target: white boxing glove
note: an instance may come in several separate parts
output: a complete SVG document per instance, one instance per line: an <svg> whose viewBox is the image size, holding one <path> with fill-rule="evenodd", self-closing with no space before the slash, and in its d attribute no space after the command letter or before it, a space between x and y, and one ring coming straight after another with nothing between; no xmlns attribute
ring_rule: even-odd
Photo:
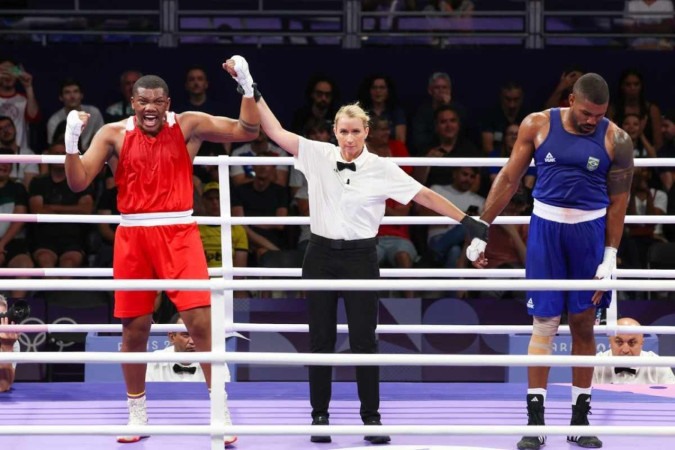
<svg viewBox="0 0 675 450"><path fill-rule="evenodd" d="M65 133L65 145L67 154L79 154L78 142L83 128L84 123L81 119L77 110L71 110L67 117Z"/></svg>
<svg viewBox="0 0 675 450"><path fill-rule="evenodd" d="M603 260L601 264L597 267L595 278L603 280L611 279L612 275L616 269L617 249L610 247L605 247Z"/></svg>
<svg viewBox="0 0 675 450"><path fill-rule="evenodd" d="M251 75L249 71L249 67L246 59L239 55L235 55L230 58L235 62L234 69L237 75L234 78L244 91L244 97L250 98L254 96L253 80Z"/></svg>
<svg viewBox="0 0 675 450"><path fill-rule="evenodd" d="M473 238L470 244L466 250L466 255L469 260L473 262L479 258L480 254L485 252L487 244L484 240L477 238Z"/></svg>

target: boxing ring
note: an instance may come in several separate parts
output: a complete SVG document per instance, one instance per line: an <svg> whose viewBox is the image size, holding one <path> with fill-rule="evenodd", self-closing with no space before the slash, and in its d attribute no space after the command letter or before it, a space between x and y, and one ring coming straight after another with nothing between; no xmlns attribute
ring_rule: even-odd
<svg viewBox="0 0 675 450"><path fill-rule="evenodd" d="M571 397L569 384L549 385L545 428L526 427L525 384L515 383L381 383L382 427L355 425L361 423L355 383L334 383L330 427L311 426L307 382L236 382L227 384L228 404L234 425L225 427L223 402L224 364L214 364L211 400L201 383L148 383L148 427L128 427L125 389L122 383L16 383L13 392L0 395L0 449L68 448L73 449L117 449L125 445L132 449L223 448L222 435L238 434L237 449L359 449L369 447L362 436L385 433L392 436L391 450L512 449L521 435L548 434L547 449L570 449L564 436L580 434L579 427L569 427ZM609 361L583 356L381 354L377 355L225 352L225 332L250 331L307 332L307 325L233 323L233 290L316 290L336 288L332 280L287 280L300 275L299 269L233 268L225 257L223 269L210 270L212 280L109 280L112 269L0 269L0 277L81 277L77 280L47 279L0 280L2 290L209 290L214 294L212 313L213 326L213 352L191 354L193 362L281 365L512 366L675 366L675 356L650 359L616 356ZM675 291L675 270L616 270L614 280L521 280L524 270L382 269L382 280L341 280L342 290L406 290L429 291L502 289L509 290L612 290L614 299L607 313L607 326L596 326L596 333L635 332L635 327L618 327L616 290ZM629 450L645 446L669 446L675 434L675 386L594 385L591 426L583 428L583 434L600 436L606 448ZM0 353L0 361L62 363L106 363L160 361L181 362L181 354L85 352L43 352L39 353ZM453 335L461 333L502 334L532 331L530 326L486 325L380 325L377 333L428 333ZM197 217L198 224L309 224L306 217L271 218L229 217L229 191L221 188L221 218ZM0 220L26 222L117 223L119 216L0 214ZM121 325L40 324L0 326L0 331L35 332L121 331ZM218 164L220 179L229 179L228 164L289 164L292 158L217 158L197 158L195 163ZM505 159L463 159L401 158L396 161L403 165L463 165L480 166L504 164ZM385 217L384 224L450 224L454 221L440 217ZM62 163L64 157L0 155L0 162ZM674 216L631 216L625 223L675 223ZM136 444L117 444L112 436L133 434L153 436ZM675 334L675 327L665 326L639 327L643 333ZM222 228L222 254L231 254L230 228ZM309 435L329 434L334 438L331 444L310 444ZM636 165L675 166L675 159L652 161L636 160ZM494 223L527 223L528 217L499 217ZM183 329L178 325L153 325L153 331L170 331ZM270 279L234 280L234 276L264 276ZM337 332L346 332L346 325L340 325ZM648 285L638 279L650 278ZM570 331L563 325L561 335Z"/></svg>

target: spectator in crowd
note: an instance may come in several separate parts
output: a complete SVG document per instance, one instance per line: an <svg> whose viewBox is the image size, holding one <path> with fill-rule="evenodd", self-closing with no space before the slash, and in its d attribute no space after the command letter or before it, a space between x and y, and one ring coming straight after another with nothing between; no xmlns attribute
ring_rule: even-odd
<svg viewBox="0 0 675 450"><path fill-rule="evenodd" d="M106 123L115 122L134 115L133 108L131 104L131 100L133 87L136 82L142 75L142 73L136 70L126 70L121 75L119 88L121 96L120 100L108 106L105 110L105 118Z"/></svg>
<svg viewBox="0 0 675 450"><path fill-rule="evenodd" d="M86 228L83 224L65 223L38 223L33 225L30 240L34 259L38 267L43 268L61 267L66 268L79 267L83 265L85 254L85 240ZM64 164L49 164L49 174L33 178L29 190L29 209L31 214L92 214L94 204L92 192L90 187L78 193L74 193L67 184ZM46 153L52 155L66 155L64 142L54 142Z"/></svg>
<svg viewBox="0 0 675 450"><path fill-rule="evenodd" d="M0 223L0 267L17 268L33 268L34 266L26 238L25 224L21 222L4 222ZM9 214L26 214L28 209L28 196L24 185L15 181L10 177L12 164L8 163L0 163L0 213ZM14 291L8 294L13 298L22 298L26 296L26 291ZM14 154L10 149L0 148L0 154Z"/></svg>
<svg viewBox="0 0 675 450"><path fill-rule="evenodd" d="M254 156L269 152L273 156L289 156L285 151L271 142L265 132L261 129L256 139L239 147L235 148L232 152L232 157ZM256 171L259 166L249 165L244 166L232 165L230 168L230 178L233 185L238 186L244 184L253 182L256 176ZM273 172L274 177L272 181L279 186L286 187L288 183L289 173L289 165L277 165Z"/></svg>
<svg viewBox="0 0 675 450"><path fill-rule="evenodd" d="M650 143L657 149L663 145L663 139L661 127L661 112L659 106L653 102L649 101L646 96L643 76L641 72L631 68L624 71L621 75L619 80L617 94L613 103L608 110L607 116L618 125L622 124L625 117L629 114L634 114L645 122L643 126L645 136Z"/></svg>
<svg viewBox="0 0 675 450"><path fill-rule="evenodd" d="M499 105L490 112L484 119L481 128L481 134L482 148L485 154L489 154L495 148L499 148L503 139L503 131L509 124L516 123L521 123L526 116L526 112L523 107L524 95L523 88L520 83L513 81L508 81L500 87Z"/></svg>
<svg viewBox="0 0 675 450"><path fill-rule="evenodd" d="M214 267L221 268L223 264L221 248L221 225L199 225L199 230L205 253L208 267ZM232 253L232 263L233 267L246 267L248 262L248 256L249 246L246 231L242 225L231 225L231 231ZM220 190L218 182L210 182L205 185L203 189L202 198L203 209L204 215L211 217L221 217L220 202ZM235 296L243 296L243 292L235 291Z"/></svg>
<svg viewBox="0 0 675 450"><path fill-rule="evenodd" d="M232 193L232 216L263 217L284 217L288 215L288 207L289 203L286 189L274 183L276 176L275 165L255 165L255 177L252 182L235 187ZM284 225L280 224L270 225L244 225L249 243L250 253L259 264L263 264L263 255L271 251L279 251L285 248L284 231ZM276 153L268 152L262 152L257 156L270 157L275 157Z"/></svg>
<svg viewBox="0 0 675 450"><path fill-rule="evenodd" d="M412 125L410 141L410 150L413 155L420 155L439 144L436 128L435 114L437 109L443 106L450 106L456 111L459 116L460 122L464 124L468 123L468 118L466 110L463 106L453 99L451 77L445 72L434 72L429 78L427 86L427 92L429 96L419 107L412 120Z"/></svg>
<svg viewBox="0 0 675 450"><path fill-rule="evenodd" d="M509 124L506 128L503 133L502 145L498 148L494 149L488 156L498 158L509 158L515 144L520 126L519 124ZM529 167L523 179L523 185L532 191L536 178L536 167ZM489 182L491 185L502 167L489 167L487 171L489 175Z"/></svg>
<svg viewBox="0 0 675 450"><path fill-rule="evenodd" d="M656 367L642 366L633 368L623 367L599 366L594 369L593 384L675 384L675 375L670 367ZM606 358L628 356L650 358L658 358L658 354L652 351L643 351L644 335L636 330L635 332L625 332L609 337L610 350L597 353L597 357ZM640 323L634 319L626 317L618 320L617 326L639 327Z"/></svg>
<svg viewBox="0 0 675 450"><path fill-rule="evenodd" d="M61 81L59 89L59 99L62 103L63 107L52 115L48 120L47 125L47 142L50 144L54 142L56 129L58 124L65 121L68 114L71 110L84 111L90 115L87 129L83 131L81 136L80 147L83 153L88 148L94 135L98 129L104 125L103 117L98 108L92 105L82 104L84 93L80 82L72 78L67 78Z"/></svg>
<svg viewBox="0 0 675 450"><path fill-rule="evenodd" d="M337 84L329 77L322 74L315 74L308 81L305 94L306 103L294 112L291 129L297 133L304 133L306 127L310 119L325 121L330 125L337 109L339 94Z"/></svg>
<svg viewBox="0 0 675 450"><path fill-rule="evenodd" d="M6 116L11 118L16 129L16 141L19 148L30 145L28 129L29 124L34 124L38 122L40 118L40 109L35 94L33 86L33 76L21 65L9 59L0 59L0 116ZM17 80L22 85L24 93L17 91Z"/></svg>
<svg viewBox="0 0 675 450"><path fill-rule="evenodd" d="M4 362L0 362L0 392L6 392L10 390L14 381L15 373L16 363ZM13 352L17 353L20 352L20 348L18 340L18 333L0 332L0 352L5 353ZM0 313L6 313L8 310L8 303L5 297L0 294ZM0 318L0 325L9 325L14 323L10 322L8 317Z"/></svg>
<svg viewBox="0 0 675 450"><path fill-rule="evenodd" d="M13 154L28 155L34 155L34 153L27 145L19 146L17 139L17 134L15 125L12 119L8 116L0 116L0 146L11 150ZM12 166L11 173L11 178L23 184L27 190L33 177L39 174L39 168L37 164L33 163L16 163Z"/></svg>
<svg viewBox="0 0 675 450"><path fill-rule="evenodd" d="M187 362L178 363L164 362L148 363L146 374L146 382L206 382L200 363ZM169 332L168 337L170 345L163 349L154 351L156 353L190 353L195 352L195 345L189 333L185 331L183 332ZM232 424L231 418L227 402L227 391L225 391L225 414L226 418L225 422L228 426ZM224 444L226 447L231 445L237 440L237 436L224 436ZM177 312L172 318L170 323L175 324L185 324ZM225 376L225 382L230 382L230 372L228 370Z"/></svg>
<svg viewBox="0 0 675 450"><path fill-rule="evenodd" d="M97 250L94 265L96 267L112 267L113 259L113 253L115 234L118 224L110 223L98 223L97 228L101 239ZM107 179L112 180L112 185L104 190L98 202L96 213L102 215L119 215L120 213L117 207L117 188L114 184L114 179L112 176Z"/></svg>
<svg viewBox="0 0 675 450"><path fill-rule="evenodd" d="M418 258L418 253L411 239L408 225L380 225L377 236L378 240L377 245L378 265L407 269L412 268L414 263ZM381 157L410 157L405 145L401 142L390 138L390 122L382 117L371 119L370 132L366 141L367 150ZM412 203L401 204L392 199L387 199L385 205L385 216L408 216L411 211ZM410 298L414 295L414 291L404 291L403 296ZM401 167L408 175L412 174L412 167Z"/></svg>
<svg viewBox="0 0 675 450"><path fill-rule="evenodd" d="M636 114L630 113L625 115L620 127L629 134L632 141L634 149L634 157L639 158L644 158L649 157L654 158L657 156L656 149L645 135L644 130L645 120L643 120Z"/></svg>
<svg viewBox="0 0 675 450"><path fill-rule="evenodd" d="M221 116L225 114L227 105L214 99L207 95L209 84L208 78L205 69L199 66L192 66L186 71L184 87L187 94L187 98L181 102L179 102L175 108L176 112L191 111L198 111L217 116ZM227 154L231 153L231 143L215 143L207 141L203 141L198 151L198 156L215 156ZM195 166L194 170L197 177L205 184L212 180L208 177L209 166Z"/></svg>
<svg viewBox="0 0 675 450"><path fill-rule="evenodd" d="M485 199L477 194L471 191L471 187L478 174L478 169L470 167L453 167L452 183L443 185L432 185L430 189L450 201L469 216L476 216L483 212ZM467 230L461 223L454 225L435 225L429 226L427 241L428 247L431 251L436 261L446 268L456 268L464 247ZM435 211L424 207L419 207L419 215L439 215Z"/></svg>
<svg viewBox="0 0 675 450"><path fill-rule="evenodd" d="M544 104L544 109L559 107L569 107L569 95L572 91L572 88L577 79L585 73L585 70L578 66L574 65L564 70L554 90Z"/></svg>
<svg viewBox="0 0 675 450"><path fill-rule="evenodd" d="M361 106L368 112L371 119L380 118L387 120L391 125L390 138L403 143L406 143L407 131L406 113L398 103L395 86L390 77L380 74L375 74L367 77L363 80L359 89L358 98Z"/></svg>
<svg viewBox="0 0 675 450"><path fill-rule="evenodd" d="M664 145L657 150L657 157L662 158L675 158L675 109L671 109L666 111L665 111L662 117L662 132L664 140ZM664 190L669 193L669 198L675 174L675 167L665 167L660 169L660 179Z"/></svg>
<svg viewBox="0 0 675 450"><path fill-rule="evenodd" d="M665 241L661 224L627 224L620 248L622 267L628 268L643 269L647 268L647 255L649 247L654 243ZM652 175L652 170L647 167L637 167L634 171L631 187L631 194L628 204L627 215L648 216L663 215L667 212L668 197L665 192L650 187L650 182Z"/></svg>
<svg viewBox="0 0 675 450"><path fill-rule="evenodd" d="M484 156L472 142L465 137L462 132L462 125L459 112L450 105L445 105L438 108L435 112L436 135L438 136L439 145L426 151L426 157L442 158L445 157L480 157ZM421 183L427 186L436 185L446 185L452 183L452 175L454 171L454 167L449 166L445 167L439 166L432 167L426 166L417 166L413 171L413 177Z"/></svg>
<svg viewBox="0 0 675 450"><path fill-rule="evenodd" d="M629 40L629 46L634 49L657 50L673 50L673 45L672 41L666 37L652 36L659 34L673 34L673 19L674 9L672 0L627 0L626 4L625 27L627 32L643 34L646 36Z"/></svg>

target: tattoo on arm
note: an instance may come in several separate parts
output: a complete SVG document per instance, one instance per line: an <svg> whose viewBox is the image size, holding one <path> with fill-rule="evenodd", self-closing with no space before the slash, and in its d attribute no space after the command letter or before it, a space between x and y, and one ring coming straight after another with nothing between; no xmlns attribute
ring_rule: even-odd
<svg viewBox="0 0 675 450"><path fill-rule="evenodd" d="M627 192L629 192L633 175L633 145L631 140L627 133L618 128L615 132L614 145L615 143L614 159L609 171L607 184L608 188L608 193L610 196Z"/></svg>
<svg viewBox="0 0 675 450"><path fill-rule="evenodd" d="M244 130L250 133L258 133L260 128L260 124L254 124L247 122L241 118L240 117L239 122Z"/></svg>

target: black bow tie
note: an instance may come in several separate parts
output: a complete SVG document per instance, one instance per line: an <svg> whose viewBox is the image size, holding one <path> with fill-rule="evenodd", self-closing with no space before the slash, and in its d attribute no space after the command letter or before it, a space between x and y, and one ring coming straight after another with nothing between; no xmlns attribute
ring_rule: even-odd
<svg viewBox="0 0 675 450"><path fill-rule="evenodd" d="M194 374L196 373L197 367L195 366L190 367L177 364L173 364L173 369L174 373L179 374L183 373Z"/></svg>
<svg viewBox="0 0 675 450"><path fill-rule="evenodd" d="M356 166L354 162L348 163L342 163L344 162L337 161L337 167L338 171L341 171L345 169L349 169L353 171L356 171Z"/></svg>
<svg viewBox="0 0 675 450"><path fill-rule="evenodd" d="M637 371L636 369L624 367L617 367L615 368L614 369L614 373L617 374L624 372L630 373L631 374L636 375Z"/></svg>

